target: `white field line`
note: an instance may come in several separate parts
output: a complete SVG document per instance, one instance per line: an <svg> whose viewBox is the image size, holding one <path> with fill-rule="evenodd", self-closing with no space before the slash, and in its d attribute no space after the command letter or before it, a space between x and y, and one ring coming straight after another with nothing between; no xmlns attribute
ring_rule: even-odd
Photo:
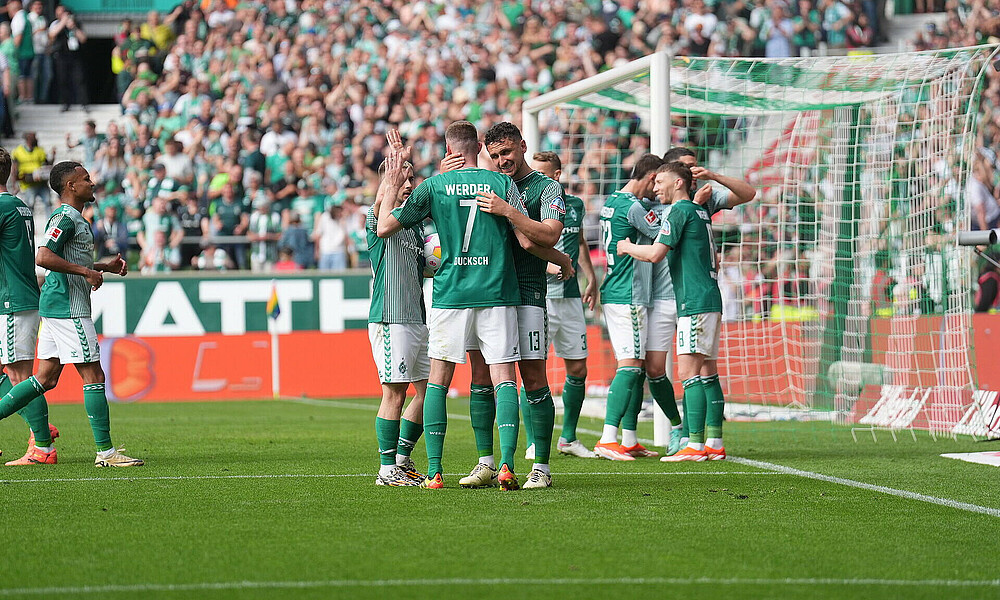
<svg viewBox="0 0 1000 600"><path fill-rule="evenodd" d="M154 592L186 592L212 590L359 588L481 586L508 586L625 585L637 586L684 585L820 587L825 586L839 586L856 587L991 588L1000 587L1000 579L988 580L960 580L932 579L917 580L861 578L675 578L650 577L646 578L451 578L362 580L270 581L244 581L166 584L147 583L139 584L20 588L0 589L0 596L51 595L58 597L69 595Z"/></svg>
<svg viewBox="0 0 1000 600"><path fill-rule="evenodd" d="M210 480L241 479L317 479L374 477L374 473L353 473L349 474L249 474L170 476L126 477L113 476L103 477L15 479L0 479L0 484L93 482L112 482ZM559 472L557 476L579 476L588 475L638 477L727 475L772 476L783 474L770 470L763 471L728 471L712 472L708 471L672 472ZM446 477L464 477L468 473L446 473Z"/></svg>
<svg viewBox="0 0 1000 600"><path fill-rule="evenodd" d="M783 474L816 480L899 497L960 510L996 517L1000 517L1000 509L989 507L903 490L802 470L773 463L738 457L729 455L726 460L735 463ZM372 405L334 401L309 400L305 403L317 405L330 405L345 408L372 410ZM449 413L447 417L460 420L470 420L469 416ZM600 436L602 432L578 428L580 432ZM642 443L652 445L653 440L641 439ZM299 402L307 399L294 399L293 401Z"/></svg>

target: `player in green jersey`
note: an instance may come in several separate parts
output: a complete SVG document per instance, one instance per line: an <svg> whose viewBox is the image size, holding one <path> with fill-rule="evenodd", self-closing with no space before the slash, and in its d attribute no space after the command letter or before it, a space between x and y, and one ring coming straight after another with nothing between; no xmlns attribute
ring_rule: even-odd
<svg viewBox="0 0 1000 600"><path fill-rule="evenodd" d="M712 202L712 186L705 186L695 195L704 203L698 204L691 200L690 191L693 181L692 169L680 162L670 162L666 170L671 175L664 182L673 197L673 206L653 246L640 246L627 242L617 244L617 251L643 261L659 262L669 254L669 264L676 297L678 319L676 348L680 373L685 391L685 420L690 430L690 441L684 449L663 459L668 462L691 460L721 459L725 457L721 436L722 403L720 398L716 420L709 422L713 453L706 452L707 384L702 380L702 375L717 374L717 364L722 306L717 280L717 257L711 223L711 212L718 207L703 204ZM752 198L754 193L738 195L737 201L748 195ZM706 178L716 175L704 170Z"/></svg>
<svg viewBox="0 0 1000 600"><path fill-rule="evenodd" d="M566 212L561 236L554 249L568 254L576 271L584 273L587 282L582 294L577 276L561 282L556 273L558 267L550 263L546 299L549 333L556 355L563 359L566 375L563 387L563 428L556 447L560 453L585 458L593 458L597 456L576 438L576 428L584 400L588 355L584 304L594 311L597 298L597 281L586 240L582 230L586 206L581 198L564 193ZM555 152L538 152L533 155L532 168L557 182L561 176L561 160Z"/></svg>
<svg viewBox="0 0 1000 600"><path fill-rule="evenodd" d="M90 293L102 285L104 272L127 275L127 265L120 255L94 263L94 242L89 223L82 216L81 212L87 202L94 201L94 185L87 170L77 162L65 161L54 165L50 175L50 186L59 196L62 203L49 219L44 238L45 242L36 254L36 263L50 272L41 291L39 302L41 321L37 353L39 364L37 373L11 389L0 401L0 406L24 405L56 386L64 365L74 363L83 381L84 402L97 448L95 467L118 467L141 466L144 461L123 455L111 442L108 404L105 393L105 375L100 362L100 350L92 318Z"/></svg>
<svg viewBox="0 0 1000 600"><path fill-rule="evenodd" d="M568 277L573 268L569 256L552 248L560 240L565 212L561 186L555 181L532 169L525 159L526 145L517 127L508 122L500 122L485 133L485 145L491 161L500 172L512 177L527 211L527 217L516 213L496 198L483 198L480 205L483 210L509 218L513 226L534 244L526 248L514 247L514 261L520 293L520 302L517 308L517 325L521 355L518 365L525 391L522 395L521 406L529 448L525 458L535 461L525 484L527 489L551 487L552 483L549 461L555 415L555 408L547 382L545 363L548 347L546 304L545 297L547 286L546 263L550 260L559 264L564 277ZM472 390L470 408L480 459L470 474L459 483L467 487L490 485L495 472L492 468L492 400L486 392L490 383L489 374L475 344L471 343L468 347L472 369Z"/></svg>
<svg viewBox="0 0 1000 600"><path fill-rule="evenodd" d="M436 225L441 247L441 264L434 280L433 301L428 320L431 366L424 406L424 426L429 465L424 487L435 489L443 487L441 459L447 423L446 398L456 364L465 362L466 332L478 339L494 383L503 465L498 479L502 489L517 489L519 485L513 467L518 427L518 412L514 363L520 358L516 322L516 307L520 300L511 247L511 230L508 220L484 212L478 206L477 195L488 193L497 195L522 212L524 208L512 180L504 175L471 166L430 177L417 187L403 206L381 205L378 218L377 236L386 238L407 227L413 227L429 216ZM467 165L474 165L481 146L475 126L465 120L448 125L445 136L448 153L461 153ZM402 150L391 147L388 152L386 178L402 179ZM529 243L520 232L514 232L521 244Z"/></svg>
<svg viewBox="0 0 1000 600"><path fill-rule="evenodd" d="M373 357L378 371L383 393L375 424L381 464L376 480L378 486L419 486L425 477L416 470L410 455L423 430L423 402L430 366L427 350L428 333L423 299L423 233L420 225L402 230L385 239L377 237L377 217L383 203L390 203L393 209L404 204L412 191L412 167L408 162L390 178L383 174L374 205L369 209L366 220L367 237L373 275L373 286L368 328ZM390 146L402 151L403 145L397 130L390 130L387 136ZM408 387L411 383L417 392L404 413L403 408Z"/></svg>
<svg viewBox="0 0 1000 600"><path fill-rule="evenodd" d="M613 460L633 460L638 456L653 456L636 440L634 423L622 420L637 414L637 410L629 410L630 406L638 407L634 400L641 398L640 392L643 380L647 311L650 296L651 274L650 265L634 261L628 256L616 256L615 247L619 240L652 239L659 231L659 220L652 207L655 173L662 163L660 157L648 153L638 160L626 185L607 199L600 215L601 241L607 256L608 270L601 288L603 311L618 368L609 391L604 429L595 451L600 456ZM620 445L617 440L619 426L623 426L623 439ZM658 403L665 400L655 389L654 398Z"/></svg>
<svg viewBox="0 0 1000 600"><path fill-rule="evenodd" d="M32 372L39 321L38 310L39 290L35 274L34 255L34 227L31 209L8 191L3 183L8 180L12 167L12 159L6 149L0 148L0 320L6 333L5 341L0 346L0 362L7 373L0 373L0 395L9 392L11 388L31 376ZM48 423L48 407L43 395L16 411L25 419L31 429L28 450L22 458L8 462L8 466L20 465L53 464L57 463L57 453L52 444L53 438L58 437L58 430ZM16 407L0 402L0 418L9 416Z"/></svg>

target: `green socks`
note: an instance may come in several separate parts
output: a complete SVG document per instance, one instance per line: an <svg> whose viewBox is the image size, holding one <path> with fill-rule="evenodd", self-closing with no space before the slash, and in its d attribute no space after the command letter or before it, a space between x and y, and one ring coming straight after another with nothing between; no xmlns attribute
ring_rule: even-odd
<svg viewBox="0 0 1000 600"><path fill-rule="evenodd" d="M650 390L657 404L665 414L673 427L681 424L681 418L677 408L673 387L672 383L668 377L664 376L649 380L649 384Z"/></svg>
<svg viewBox="0 0 1000 600"><path fill-rule="evenodd" d="M642 372L641 367L622 367L617 370L609 390L607 404L605 424L615 427L619 427L629 406L635 384Z"/></svg>
<svg viewBox="0 0 1000 600"><path fill-rule="evenodd" d="M690 434L689 427L688 410L687 395L686 391L682 397L682 409L684 417L682 423L682 438L689 438Z"/></svg>
<svg viewBox="0 0 1000 600"><path fill-rule="evenodd" d="M6 418L25 407L33 400L43 394L45 390L33 375L26 380L17 385L12 387L0 400L0 419ZM3 380L7 379L6 375L3 375ZM45 437L49 437L46 430Z"/></svg>
<svg viewBox="0 0 1000 600"><path fill-rule="evenodd" d="M706 408L706 400L705 389L701 382L700 376L695 376L683 382L685 398L685 421L688 425L690 433L690 443L704 444L705 439Z"/></svg>
<svg viewBox="0 0 1000 600"><path fill-rule="evenodd" d="M109 408L105 393L105 383L83 385L84 397L84 405L92 430L97 451L101 452L113 449L113 445L110 434L110 425Z"/></svg>
<svg viewBox="0 0 1000 600"><path fill-rule="evenodd" d="M548 464L550 455L555 416L554 403L549 389L547 386L542 389L526 393L526 397L529 404L529 413L525 415L525 422L531 422L533 434L531 440L535 445L535 464Z"/></svg>
<svg viewBox="0 0 1000 600"><path fill-rule="evenodd" d="M639 375L633 387L627 410L623 416L621 423L621 429L633 431L637 430L638 416L642 409L643 391L646 377L644 372L640 371Z"/></svg>
<svg viewBox="0 0 1000 600"><path fill-rule="evenodd" d="M43 395L29 402L26 406L17 411L30 427L35 438L36 446L46 447L52 444L49 428L47 403ZM0 374L0 397L10 392L13 386L6 374Z"/></svg>
<svg viewBox="0 0 1000 600"><path fill-rule="evenodd" d="M427 478L431 480L437 473L443 473L442 462L444 439L447 427L447 411L446 406L447 390L444 386L428 383L425 395L423 412L424 420L425 442L428 459L428 467Z"/></svg>
<svg viewBox="0 0 1000 600"><path fill-rule="evenodd" d="M479 456L490 456L494 454L494 440L493 435L496 416L496 404L493 393L493 387L472 385L470 397L470 416L476 444Z"/></svg>
<svg viewBox="0 0 1000 600"><path fill-rule="evenodd" d="M520 396L519 401L521 414L523 418L525 434L526 434L526 448L530 446L534 443L533 424L530 417L531 413L530 402L527 394L523 386L520 388Z"/></svg>
<svg viewBox="0 0 1000 600"><path fill-rule="evenodd" d="M496 416L501 452L501 464L506 464L510 471L514 472L514 457L516 452L519 424L520 419L519 415L518 396L517 389L513 381L504 381L496 385L494 389L496 400Z"/></svg>
<svg viewBox="0 0 1000 600"><path fill-rule="evenodd" d="M706 438L711 439L722 438L724 415L724 397L718 374L702 377L702 384L706 398L707 403L706 422Z"/></svg>
<svg viewBox="0 0 1000 600"><path fill-rule="evenodd" d="M400 435L400 420L392 420L376 417L375 422L375 430L378 443L380 458L380 463L384 466L395 465L395 458Z"/></svg>
<svg viewBox="0 0 1000 600"><path fill-rule="evenodd" d="M399 423L397 451L397 456L409 457L423 432L423 425L402 418Z"/></svg>
<svg viewBox="0 0 1000 600"><path fill-rule="evenodd" d="M577 439L576 435L576 431L585 396L585 380L571 376L567 376L564 386L562 399L564 408L563 417L563 426L561 436L566 442L571 442Z"/></svg>

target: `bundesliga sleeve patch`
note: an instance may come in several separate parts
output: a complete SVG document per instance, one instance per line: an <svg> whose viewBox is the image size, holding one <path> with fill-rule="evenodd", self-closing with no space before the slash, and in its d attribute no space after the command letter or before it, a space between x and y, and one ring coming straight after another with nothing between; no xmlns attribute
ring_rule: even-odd
<svg viewBox="0 0 1000 600"><path fill-rule="evenodd" d="M655 212L651 210L645 214L645 221L649 224L654 226L657 222L658 218Z"/></svg>
<svg viewBox="0 0 1000 600"><path fill-rule="evenodd" d="M566 209L564 199L560 196L556 196L550 204L550 208L557 211L561 214L566 214Z"/></svg>
<svg viewBox="0 0 1000 600"><path fill-rule="evenodd" d="M661 235L670 236L671 232L671 227L669 221L665 220L662 225L662 227L660 233Z"/></svg>
<svg viewBox="0 0 1000 600"><path fill-rule="evenodd" d="M52 241L58 241L61 236L64 232L59 228L53 225L46 233L46 237Z"/></svg>

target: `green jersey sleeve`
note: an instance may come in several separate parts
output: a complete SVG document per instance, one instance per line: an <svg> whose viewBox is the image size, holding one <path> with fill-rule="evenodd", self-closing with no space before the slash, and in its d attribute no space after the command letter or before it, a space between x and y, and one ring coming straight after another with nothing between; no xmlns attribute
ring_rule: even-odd
<svg viewBox="0 0 1000 600"><path fill-rule="evenodd" d="M671 210L663 222L656 241L671 248L677 247L682 238L687 218L688 212L683 210Z"/></svg>
<svg viewBox="0 0 1000 600"><path fill-rule="evenodd" d="M399 221L404 228L410 228L420 223L426 218L430 216L431 203L430 202L431 198L429 180L424 180L412 193L403 206L398 207L392 211L392 215Z"/></svg>
<svg viewBox="0 0 1000 600"><path fill-rule="evenodd" d="M54 252L59 253L67 242L73 237L75 230L75 225L71 218L63 214L55 214L49 220L44 237L43 246Z"/></svg>
<svg viewBox="0 0 1000 600"><path fill-rule="evenodd" d="M370 232L377 232L377 220L375 214L375 207L374 205L367 210L365 225L366 229Z"/></svg>
<svg viewBox="0 0 1000 600"><path fill-rule="evenodd" d="M526 216L528 216L528 212L521 196L518 192L517 188L511 180L509 183L505 200L509 204L514 207L517 211Z"/></svg>
<svg viewBox="0 0 1000 600"><path fill-rule="evenodd" d="M566 209L562 191L562 187L558 182L552 181L543 191L541 195L541 220L553 219L563 223L565 217Z"/></svg>
<svg viewBox="0 0 1000 600"><path fill-rule="evenodd" d="M641 202L634 202L627 213L628 222L633 227L642 235L655 240L660 231L661 224L659 216L653 209L644 207Z"/></svg>

